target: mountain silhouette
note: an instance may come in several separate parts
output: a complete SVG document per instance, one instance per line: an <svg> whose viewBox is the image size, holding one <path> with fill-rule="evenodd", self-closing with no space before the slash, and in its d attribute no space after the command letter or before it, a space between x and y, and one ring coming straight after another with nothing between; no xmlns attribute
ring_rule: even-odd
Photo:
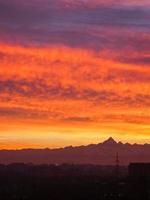
<svg viewBox="0 0 150 200"><path fill-rule="evenodd" d="M123 144L122 142L117 142L111 137L105 141L101 143L95 144L90 144L86 146L76 146L78 147L69 146L64 148L52 149L33 149L11 150L0 150L0 163L5 164L20 162L38 164L60 164L64 163L73 164L89 164L110 165L115 165L116 163L116 153L118 153L119 157L120 165L127 165L131 162L150 162L150 144L142 144L144 145L136 144L132 144L134 145L127 143Z"/></svg>
<svg viewBox="0 0 150 200"><path fill-rule="evenodd" d="M102 143L105 145L116 145L118 143L111 137L109 138L105 141Z"/></svg>

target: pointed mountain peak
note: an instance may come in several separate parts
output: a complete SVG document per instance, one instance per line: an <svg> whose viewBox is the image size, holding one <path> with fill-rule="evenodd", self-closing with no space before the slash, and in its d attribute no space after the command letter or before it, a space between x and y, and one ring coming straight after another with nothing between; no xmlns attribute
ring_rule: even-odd
<svg viewBox="0 0 150 200"><path fill-rule="evenodd" d="M109 137L105 142L104 140L103 144L111 145L116 144L118 143L111 137Z"/></svg>

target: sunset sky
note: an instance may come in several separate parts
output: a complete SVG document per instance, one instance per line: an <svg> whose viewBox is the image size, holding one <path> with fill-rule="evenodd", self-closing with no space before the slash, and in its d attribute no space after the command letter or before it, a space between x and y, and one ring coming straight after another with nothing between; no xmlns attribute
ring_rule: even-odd
<svg viewBox="0 0 150 200"><path fill-rule="evenodd" d="M51 148L58 147L84 145L91 143L98 143L111 136L120 141L134 143L150 143L150 0L34 0L0 0L0 149L43 148L47 147Z"/></svg>

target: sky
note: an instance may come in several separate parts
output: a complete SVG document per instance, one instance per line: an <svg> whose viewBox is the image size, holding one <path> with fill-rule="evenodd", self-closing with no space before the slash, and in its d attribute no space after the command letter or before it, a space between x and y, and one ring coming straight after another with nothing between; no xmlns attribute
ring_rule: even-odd
<svg viewBox="0 0 150 200"><path fill-rule="evenodd" d="M53 148L74 145L72 146L85 145L91 143L98 143L111 136L120 141L134 143L150 143L150 0L56 0L0 0L0 149L45 148Z"/></svg>

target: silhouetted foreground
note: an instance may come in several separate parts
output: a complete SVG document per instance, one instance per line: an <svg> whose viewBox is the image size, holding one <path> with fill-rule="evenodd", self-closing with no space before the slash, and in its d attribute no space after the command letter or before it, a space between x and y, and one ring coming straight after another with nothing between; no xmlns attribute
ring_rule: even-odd
<svg viewBox="0 0 150 200"><path fill-rule="evenodd" d="M0 199L5 200L64 200L76 200L80 199L87 200L113 200L117 199L124 200L135 200L139 199L144 200L150 199L150 180L148 177L134 176L129 177L127 171L127 167L120 167L118 172L115 167L109 166L83 165L69 165L65 164L57 166L55 165L43 165L21 164L12 164L10 165L0 165Z"/></svg>
<svg viewBox="0 0 150 200"><path fill-rule="evenodd" d="M120 157L122 161L122 164L128 166L131 161L134 162L150 162L150 144L145 144L141 145L137 144L133 144L133 145L128 143L124 144L121 142L117 142L112 138L110 137L109 139L101 143L95 144L90 144L85 146L81 146L75 147L71 146L62 148L54 149L33 149L11 150L0 150L0 163L6 164L22 162L25 163L31 163L31 162L37 165L45 163L46 164L57 164L61 165L62 163L75 164L84 164L86 165L90 163L90 164L97 165L114 165L115 157L115 156L118 151Z"/></svg>

